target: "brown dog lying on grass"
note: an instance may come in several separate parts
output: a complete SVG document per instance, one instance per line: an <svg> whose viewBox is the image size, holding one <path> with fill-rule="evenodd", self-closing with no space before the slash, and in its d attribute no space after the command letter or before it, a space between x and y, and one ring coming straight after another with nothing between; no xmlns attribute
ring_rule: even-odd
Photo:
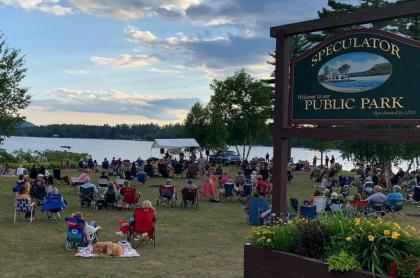
<svg viewBox="0 0 420 278"><path fill-rule="evenodd" d="M93 245L93 253L95 254L113 256L122 256L123 254L123 248L118 244L110 242L98 242Z"/></svg>

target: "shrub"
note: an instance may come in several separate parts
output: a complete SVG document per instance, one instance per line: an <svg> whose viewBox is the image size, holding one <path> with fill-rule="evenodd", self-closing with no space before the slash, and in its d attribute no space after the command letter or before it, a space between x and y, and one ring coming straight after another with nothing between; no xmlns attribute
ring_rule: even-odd
<svg viewBox="0 0 420 278"><path fill-rule="evenodd" d="M341 250L339 253L332 255L327 259L328 269L330 271L342 271L340 272L355 270L360 269L360 264L355 256L353 255L348 254L346 250Z"/></svg>
<svg viewBox="0 0 420 278"><path fill-rule="evenodd" d="M324 224L316 220L317 221L300 220L297 226L297 240L296 253L303 256L319 259L323 256L324 252L324 247L328 244L330 240L330 236L328 231L328 227Z"/></svg>
<svg viewBox="0 0 420 278"><path fill-rule="evenodd" d="M296 247L297 237L296 224L293 222L289 222L288 224L284 224L281 222L277 223L270 227L263 226L261 227L253 228L251 232L251 243L257 247L274 249L275 250L289 252L293 251Z"/></svg>

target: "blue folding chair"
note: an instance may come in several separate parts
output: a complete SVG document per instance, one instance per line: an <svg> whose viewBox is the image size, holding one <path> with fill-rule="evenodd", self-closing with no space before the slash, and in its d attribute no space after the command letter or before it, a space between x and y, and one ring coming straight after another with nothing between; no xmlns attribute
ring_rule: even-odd
<svg viewBox="0 0 420 278"><path fill-rule="evenodd" d="M138 173L137 178L137 179L140 183L144 184L147 178L147 175L144 171L143 173Z"/></svg>
<svg viewBox="0 0 420 278"><path fill-rule="evenodd" d="M252 184L244 184L241 192L239 192L238 199L238 201L242 201L247 199L247 198L251 196L253 187L252 188Z"/></svg>
<svg viewBox="0 0 420 278"><path fill-rule="evenodd" d="M41 207L41 211L43 212L47 212L47 221L52 217L50 216L54 215L57 221L61 221L61 216L60 212L65 208L67 207L61 194L48 193L44 200L43 206Z"/></svg>
<svg viewBox="0 0 420 278"><path fill-rule="evenodd" d="M232 183L226 183L224 184L224 188L225 189L221 190L221 201L223 201L228 198L231 198L233 202L235 201L234 192L234 184Z"/></svg>
<svg viewBox="0 0 420 278"><path fill-rule="evenodd" d="M261 198L252 198L248 201L250 202L249 211L248 223L251 225L262 225L264 220L260 217L261 213L265 212L270 209L269 203L268 203L267 199L263 198L259 197Z"/></svg>
<svg viewBox="0 0 420 278"><path fill-rule="evenodd" d="M300 206L299 214L301 218L302 217L311 220L315 219L317 214L316 210L316 206L307 206L301 205L303 206Z"/></svg>

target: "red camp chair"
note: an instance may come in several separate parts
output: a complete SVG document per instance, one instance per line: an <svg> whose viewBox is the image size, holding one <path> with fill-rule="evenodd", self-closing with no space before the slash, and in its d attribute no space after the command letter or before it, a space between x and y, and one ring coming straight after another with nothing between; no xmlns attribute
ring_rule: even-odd
<svg viewBox="0 0 420 278"><path fill-rule="evenodd" d="M131 228L130 233L130 242L134 249L139 246L143 243L148 244L151 240L155 248L155 242L156 238L155 233L155 213L153 209L147 208L136 208L134 211L134 224Z"/></svg>
<svg viewBox="0 0 420 278"><path fill-rule="evenodd" d="M358 211L361 212L365 212L367 210L368 206L368 201L366 200L362 200L358 201L351 201L351 205Z"/></svg>
<svg viewBox="0 0 420 278"><path fill-rule="evenodd" d="M123 206L124 210L127 206L126 205L127 203L129 209L134 209L138 201L137 194L137 192L135 188L127 188L124 190L123 199L124 203Z"/></svg>

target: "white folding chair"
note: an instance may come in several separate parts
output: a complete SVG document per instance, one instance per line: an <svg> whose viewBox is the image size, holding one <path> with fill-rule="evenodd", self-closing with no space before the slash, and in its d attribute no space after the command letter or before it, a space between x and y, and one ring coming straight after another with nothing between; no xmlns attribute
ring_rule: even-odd
<svg viewBox="0 0 420 278"><path fill-rule="evenodd" d="M20 218L21 213L25 213L30 212L30 222L34 221L33 220L33 218L35 202L32 202L31 204L30 200L26 199L16 199L15 202L14 219L14 223L16 223L16 218L18 214Z"/></svg>
<svg viewBox="0 0 420 278"><path fill-rule="evenodd" d="M327 197L325 196L316 196L314 200L314 205L316 206L316 210L317 214L324 212L325 210L326 205L327 201Z"/></svg>

